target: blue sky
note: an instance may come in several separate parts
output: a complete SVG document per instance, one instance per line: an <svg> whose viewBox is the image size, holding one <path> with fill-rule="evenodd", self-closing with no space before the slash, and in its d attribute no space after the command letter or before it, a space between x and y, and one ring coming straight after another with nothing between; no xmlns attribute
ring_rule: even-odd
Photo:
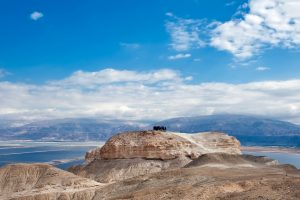
<svg viewBox="0 0 300 200"><path fill-rule="evenodd" d="M222 1L218 0L203 1L197 0L153 0L149 1L135 0L120 1L116 0L87 1L75 0L70 1L36 0L19 1L15 0L1 0L0 5L0 84L0 95L4 98L10 97L17 100L13 102L1 102L0 116L22 116L26 118L33 113L37 113L35 118L93 116L113 118L118 116L137 119L140 112L150 113L155 111L154 106L148 109L147 105L165 105L165 99L151 101L141 105L146 110L140 110L134 106L135 102L125 102L130 98L124 95L111 97L123 99L107 111L98 104L105 105L110 101L100 98L107 95L100 92L98 102L91 102L95 109L83 114L84 106L75 111L77 104L72 101L70 96L65 97L66 105L57 107L55 105L61 103L62 95L66 89L80 90L77 95L88 96L87 90L103 90L107 86L113 87L135 83L149 87L151 91L158 92L166 91L181 92L170 89L170 79L159 77L158 73L175 78L172 82L174 88L187 87L197 94L181 101L190 102L184 110L173 113L169 112L174 108L161 106L162 113L146 115L140 118L151 119L174 117L184 115L197 115L219 113L236 113L272 116L296 122L300 121L294 117L300 113L299 97L292 95L300 75L300 51L300 17L298 13L300 5L296 0L233 0ZM229 94L204 94L197 96L204 90L206 84L226 86L226 90L238 88L252 97L253 87L262 84L254 91L257 98L253 100L246 99L238 100L234 105L221 102L208 103L214 97L233 99L242 94L234 92ZM34 102L41 98L42 92L45 88L54 87L52 83L61 89L53 89L47 93L57 97L52 104L45 103L38 106ZM261 101L271 90L273 94L266 99L276 103L265 110L244 108L247 103L258 108L267 107ZM273 100L284 94L288 93L288 99L282 102ZM125 74L134 79L118 80ZM133 81L137 76L146 76L138 81ZM20 93L29 98L25 100L18 96ZM99 83L98 77L109 81ZM259 89L271 84L272 85L263 91ZM90 85L86 85L86 78L94 81L88 81ZM149 81L149 77L157 80L153 82ZM124 92L127 88L121 88L120 93ZM176 108L181 102L174 102ZM202 111L195 112L195 107ZM245 90L240 89L247 86ZM287 88L283 87L292 84Z"/></svg>
<svg viewBox="0 0 300 200"><path fill-rule="evenodd" d="M295 50L289 50L278 48L267 50L259 57L251 58L255 61L247 67L233 61L233 54L210 47L195 49L188 51L192 56L186 59L175 60L168 60L168 57L177 54L170 46L171 39L166 29L166 21L171 19L165 14L169 12L176 16L185 19L205 19L210 22L216 20L222 22L230 20L237 11L238 7L247 1L236 1L230 5L230 1L221 1L217 0L207 1L182 1L178 0L170 1L155 0L149 1L130 0L124 1L111 0L103 1L52 1L48 0L44 1L32 0L25 1L3 0L0 4L1 17L0 22L1 27L0 34L0 67L12 74L6 77L7 80L38 83L42 83L50 79L59 79L67 76L77 70L95 71L110 67L118 69L143 70L151 70L161 68L171 68L193 76L195 80L204 81L247 82L255 80L281 80L289 78L297 78L300 74L298 67L300 59L299 53ZM30 14L36 11L43 13L43 17L35 21L30 19ZM272 69L267 71L256 71L256 67L267 67Z"/></svg>

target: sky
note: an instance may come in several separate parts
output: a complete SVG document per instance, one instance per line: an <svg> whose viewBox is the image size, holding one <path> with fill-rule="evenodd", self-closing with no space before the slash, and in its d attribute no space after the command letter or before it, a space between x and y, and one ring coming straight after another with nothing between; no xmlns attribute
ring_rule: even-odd
<svg viewBox="0 0 300 200"><path fill-rule="evenodd" d="M40 120L57 118L90 117L130 120L158 120L182 116L193 116L217 114L221 113L257 115L289 121L300 124L300 0L212 0L208 1L192 0L128 0L124 1L114 0L63 0L59 1L47 0L0 0L0 119Z"/></svg>

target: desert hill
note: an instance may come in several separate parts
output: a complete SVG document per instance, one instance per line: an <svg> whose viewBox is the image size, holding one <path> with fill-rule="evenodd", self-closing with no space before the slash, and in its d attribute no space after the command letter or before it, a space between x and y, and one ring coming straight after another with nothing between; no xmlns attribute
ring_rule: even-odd
<svg viewBox="0 0 300 200"><path fill-rule="evenodd" d="M229 154L241 154L240 147L240 143L235 138L222 133L201 133L192 135L180 133L176 133L157 131L139 131L135 132L129 132L117 135L111 138L100 148L87 152L86 157L86 165L82 166L73 167L68 170L74 173L84 177L93 179L100 182L106 182L117 181L136 176L171 169L183 167L188 163L202 155L208 153L212 153L221 152Z"/></svg>
<svg viewBox="0 0 300 200"><path fill-rule="evenodd" d="M234 155L223 153L214 153L210 154L205 154L200 156L196 159L192 161L185 166L187 168L203 166L211 166L223 168L227 168L246 167L259 167L257 168L267 165L271 166L275 166L279 163L277 161L266 157L262 157L249 155Z"/></svg>
<svg viewBox="0 0 300 200"><path fill-rule="evenodd" d="M73 174L46 164L15 164L11 165L7 165L6 167L0 168L0 200L11 199L18 199L22 200L33 199L74 199L78 200L85 199L90 199L94 195L95 189L101 186L101 184L91 180L79 177Z"/></svg>
<svg viewBox="0 0 300 200"><path fill-rule="evenodd" d="M276 200L280 199L285 200L298 200L300 196L300 172L296 170L289 172L287 176L285 170L274 167L238 167L232 168L208 167L198 167L182 168L176 169L135 177L111 184L96 191L94 199L132 199L136 200L163 199L172 199L179 200L183 199L190 200L252 200Z"/></svg>

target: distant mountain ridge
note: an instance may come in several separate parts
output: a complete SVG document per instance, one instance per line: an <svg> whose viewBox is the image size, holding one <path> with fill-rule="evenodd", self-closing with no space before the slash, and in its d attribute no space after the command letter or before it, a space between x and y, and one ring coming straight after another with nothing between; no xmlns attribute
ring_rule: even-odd
<svg viewBox="0 0 300 200"><path fill-rule="evenodd" d="M300 136L300 126L298 125L287 122L259 117L240 115L216 115L193 117L183 117L170 119L162 121L155 123L155 125L162 125L166 126L168 130L173 131L190 133L194 133L208 131L218 131L225 132L232 135L236 136L240 135L241 136Z"/></svg>
<svg viewBox="0 0 300 200"><path fill-rule="evenodd" d="M258 137L277 137L276 141L280 137L289 137L289 142L293 136L300 138L300 126L287 122L259 117L240 115L212 115L210 116L186 117L174 118L158 122L151 125L142 125L138 123L116 120L105 120L84 118L74 119L63 119L39 121L16 127L10 127L0 126L0 140L31 140L54 141L94 141L105 140L118 133L128 131L149 130L154 125L166 126L169 131L189 133L193 133L209 131L214 131L223 132L238 137L242 142L248 140L254 140ZM253 139L248 137L256 137Z"/></svg>
<svg viewBox="0 0 300 200"><path fill-rule="evenodd" d="M4 128L0 129L0 139L5 140L33 140L56 141L96 141L105 140L117 133L127 131L137 130L141 130L140 125L129 122L122 121L116 120L112 121L108 120L88 119L67 119L47 120L30 123L22 126L16 127Z"/></svg>
<svg viewBox="0 0 300 200"><path fill-rule="evenodd" d="M165 120L157 123L154 125L162 125L166 126L168 130L178 132L194 133L208 131L213 131L224 132L230 135L234 136L240 141L242 145L249 146L274 146L295 147L300 148L300 126L287 122L259 117L239 115L210 115L212 116L188 117L184 117Z"/></svg>

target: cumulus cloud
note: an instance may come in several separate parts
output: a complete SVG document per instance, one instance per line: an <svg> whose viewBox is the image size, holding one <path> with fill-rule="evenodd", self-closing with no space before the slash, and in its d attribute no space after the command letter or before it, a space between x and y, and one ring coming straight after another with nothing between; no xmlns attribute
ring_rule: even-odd
<svg viewBox="0 0 300 200"><path fill-rule="evenodd" d="M178 53L180 54L173 55L168 57L169 60L174 60L183 59L191 57L191 54L187 53L187 54Z"/></svg>
<svg viewBox="0 0 300 200"><path fill-rule="evenodd" d="M189 19L185 19L177 17L171 13L166 13L166 14L169 18L169 19L166 23L166 28L169 33L171 37L171 42L170 47L176 51L188 51L192 49L193 48L197 48L202 47L206 44L204 42L201 38L201 30L202 20Z"/></svg>
<svg viewBox="0 0 300 200"><path fill-rule="evenodd" d="M300 42L300 0L249 0L249 2L241 5L233 16L231 20L223 22L214 21L210 23L204 20L194 19L186 19L180 18L171 13L165 13L169 17L166 26L171 38L171 42L170 46L177 51L187 51L193 48L200 48L206 46L210 46L222 51L226 51L230 53L239 61L244 61L262 53L265 49L276 48L294 49L299 48Z"/></svg>
<svg viewBox="0 0 300 200"><path fill-rule="evenodd" d="M84 87L96 87L100 85L116 84L133 83L140 83L155 84L164 81L182 81L179 73L173 70L167 69L162 69L150 72L141 72L126 70L117 70L110 68L108 68L103 70L94 72L76 71L69 77L65 79L56 81L50 81L49 84L51 85L66 86L75 87L73 86Z"/></svg>
<svg viewBox="0 0 300 200"><path fill-rule="evenodd" d="M207 115L221 113L250 114L277 117L281 119L287 119L294 122L300 122L300 80L252 82L243 84L233 84L217 82L197 83L193 82L189 82L193 77L186 77L175 71L165 69L149 72L144 72L108 69L95 72L89 72L79 71L64 79L50 82L42 85L33 85L22 83L0 82L0 117L8 117L32 119L58 118L73 117L98 117L110 119L141 120L157 120L174 117L185 116Z"/></svg>
<svg viewBox="0 0 300 200"><path fill-rule="evenodd" d="M248 4L244 4L240 9L245 9L243 12L239 11L242 15L242 16L223 23L219 23L212 31L211 45L220 50L224 50L230 52L237 58L242 60L247 59L262 52L266 48L278 47L291 49L292 48L297 48L300 44L300 1L296 0L250 0Z"/></svg>
<svg viewBox="0 0 300 200"><path fill-rule="evenodd" d="M43 13L36 11L30 14L30 18L35 21L36 21L43 17L45 15Z"/></svg>

